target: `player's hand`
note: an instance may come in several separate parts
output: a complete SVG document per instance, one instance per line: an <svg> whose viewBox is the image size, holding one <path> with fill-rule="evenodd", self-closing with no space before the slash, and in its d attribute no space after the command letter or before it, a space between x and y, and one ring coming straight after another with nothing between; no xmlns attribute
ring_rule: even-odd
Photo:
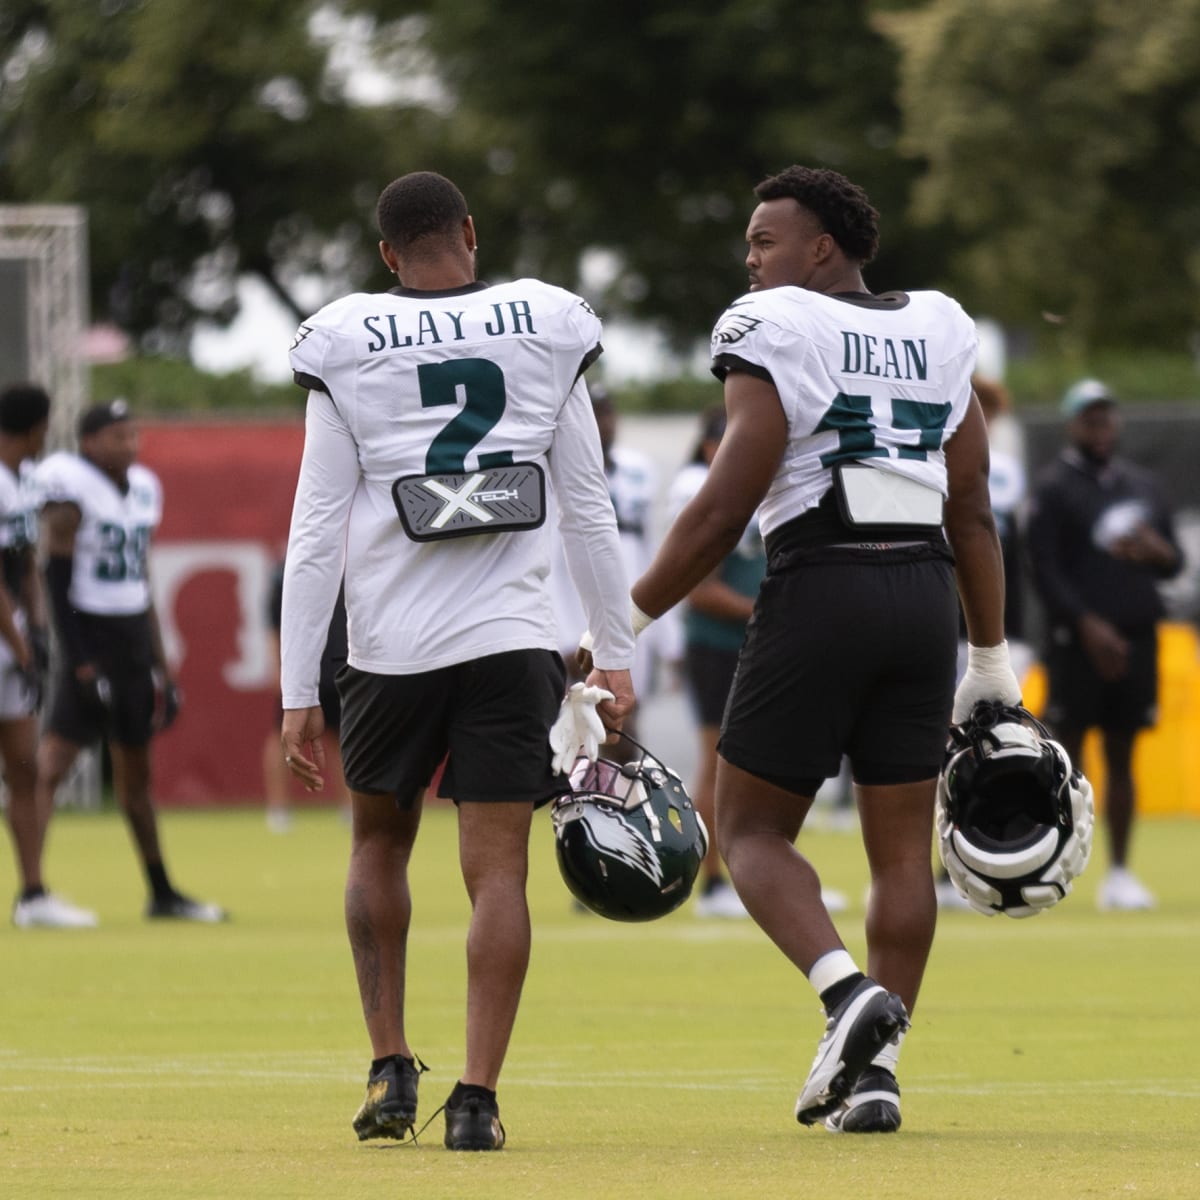
<svg viewBox="0 0 1200 1200"><path fill-rule="evenodd" d="M968 719L976 703L982 700L997 701L1007 705L1018 705L1021 699L1021 688L1010 663L1007 642L1003 641L996 647L980 647L969 645L966 671L955 693L952 712L952 722L957 725Z"/></svg>
<svg viewBox="0 0 1200 1200"><path fill-rule="evenodd" d="M79 665L75 671L76 682L84 702L100 710L106 719L111 716L113 705L111 685L107 676L100 672L95 663L90 662Z"/></svg>
<svg viewBox="0 0 1200 1200"><path fill-rule="evenodd" d="M1078 629L1082 646L1097 674L1108 683L1124 678L1129 668L1130 643L1113 624L1095 614L1088 613L1079 619Z"/></svg>
<svg viewBox="0 0 1200 1200"><path fill-rule="evenodd" d="M586 676L594 670L593 650L594 640L590 630L585 630L580 638L575 658L576 667ZM630 602L630 622L635 639L655 620L640 609L631 597ZM629 707L632 708L632 700Z"/></svg>
<svg viewBox="0 0 1200 1200"><path fill-rule="evenodd" d="M324 785L323 772L325 764L322 738L325 728L324 715L319 705L301 709L284 709L281 742L285 765L310 793L322 789Z"/></svg>
<svg viewBox="0 0 1200 1200"><path fill-rule="evenodd" d="M553 753L552 768L557 773L569 773L578 757L583 756L593 762L598 756L600 746L606 738L604 723L596 707L603 701L613 701L614 694L600 687L577 682L569 688L560 708L560 712L549 733L549 743Z"/></svg>
<svg viewBox="0 0 1200 1200"><path fill-rule="evenodd" d="M1119 559L1156 568L1166 568L1175 565L1177 554L1172 544L1152 527L1144 523L1140 523L1129 533L1115 540L1109 549L1110 554Z"/></svg>
<svg viewBox="0 0 1200 1200"><path fill-rule="evenodd" d="M152 673L154 688L154 712L152 720L152 727L156 733L164 731L173 724L182 706L182 692L174 681L165 671L156 668Z"/></svg>
<svg viewBox="0 0 1200 1200"><path fill-rule="evenodd" d="M635 706L636 699L629 670L606 670L594 669L588 677L587 685L602 688L612 697L598 705L599 714L605 726L612 731L604 741L611 743L618 740L618 732Z"/></svg>
<svg viewBox="0 0 1200 1200"><path fill-rule="evenodd" d="M29 630L28 638L32 659L33 668L43 680L48 676L50 668L50 639L48 630L42 627L34 627Z"/></svg>

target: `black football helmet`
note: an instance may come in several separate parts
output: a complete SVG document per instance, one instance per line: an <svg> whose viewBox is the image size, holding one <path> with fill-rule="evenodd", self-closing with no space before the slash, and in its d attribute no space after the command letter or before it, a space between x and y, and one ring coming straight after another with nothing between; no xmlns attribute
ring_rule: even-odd
<svg viewBox="0 0 1200 1200"><path fill-rule="evenodd" d="M938 779L936 824L940 857L955 886L973 908L987 915L1031 916L1059 902L1088 863L1093 839L1094 811L1091 784L1071 762L1065 750L1027 709L983 700L975 705L967 722L952 727L945 763Z"/></svg>
<svg viewBox="0 0 1200 1200"><path fill-rule="evenodd" d="M688 898L708 847L708 833L678 775L633 740L622 734L641 754L626 765L603 759L578 758L570 777L573 791L556 799L552 811L558 867L569 890L588 909L608 919L633 922L652 920L674 911Z"/></svg>

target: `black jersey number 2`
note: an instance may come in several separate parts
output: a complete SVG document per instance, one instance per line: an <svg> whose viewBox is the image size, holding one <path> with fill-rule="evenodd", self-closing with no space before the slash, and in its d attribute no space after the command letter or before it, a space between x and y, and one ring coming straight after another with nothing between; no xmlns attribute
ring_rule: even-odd
<svg viewBox="0 0 1200 1200"><path fill-rule="evenodd" d="M466 471L466 457L499 421L506 407L505 379L501 368L489 359L465 358L418 365L418 378L422 407L458 406L460 389L464 405L433 440L427 453L425 469L427 474L460 473ZM482 468L512 465L512 451L501 450L478 455L477 467Z"/></svg>

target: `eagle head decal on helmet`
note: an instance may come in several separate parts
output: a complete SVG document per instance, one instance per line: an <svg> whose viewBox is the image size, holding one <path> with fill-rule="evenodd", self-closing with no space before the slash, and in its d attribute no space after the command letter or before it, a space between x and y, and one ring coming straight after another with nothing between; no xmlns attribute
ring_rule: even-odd
<svg viewBox="0 0 1200 1200"><path fill-rule="evenodd" d="M572 894L590 910L609 919L633 922L651 920L672 912L687 900L708 847L708 833L678 775L635 742L641 756L624 765L600 758L593 762L580 758L571 773L572 792L557 799L552 810L557 860L563 878Z"/></svg>

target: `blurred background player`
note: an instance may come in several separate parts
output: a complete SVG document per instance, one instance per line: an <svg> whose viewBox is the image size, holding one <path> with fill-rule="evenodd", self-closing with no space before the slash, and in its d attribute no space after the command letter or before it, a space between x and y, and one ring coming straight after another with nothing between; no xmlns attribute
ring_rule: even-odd
<svg viewBox="0 0 1200 1200"><path fill-rule="evenodd" d="M194 900L176 890L164 865L151 789L150 742L177 714L179 697L166 662L149 583L148 554L153 532L162 517L161 484L151 470L137 463L138 431L124 399L87 409L78 422L80 453L56 452L37 467L47 588L58 641L58 663L50 709L38 750L38 808L45 814L83 746L103 738L110 753L114 794L128 822L151 892L145 916L212 923L227 919L219 906Z"/></svg>
<svg viewBox="0 0 1200 1200"><path fill-rule="evenodd" d="M700 748L692 797L710 832L708 851L702 869L702 887L695 909L697 917L748 917L748 912L722 870L720 853L715 834L714 798L720 726L745 634L766 568L766 552L755 516L730 555L704 580L691 591L683 605L683 674L698 724ZM726 418L724 406L713 406L702 415L700 436L691 458L674 480L668 498L668 515L672 521L701 488L725 430ZM822 900L830 912L843 911L847 904L845 896L836 890L822 887Z"/></svg>
<svg viewBox="0 0 1200 1200"><path fill-rule="evenodd" d="M756 521L752 520L735 548L711 574L690 592L682 608L683 676L697 724L700 748L691 796L709 831L708 851L702 867L702 885L695 910L700 917L748 917L748 913L723 872L715 835L714 796L720 724L755 599L766 568L765 551ZM725 430L726 418L723 406L713 406L702 415L700 435L690 459L673 481L667 500L668 516L672 521L701 488Z"/></svg>
<svg viewBox="0 0 1200 1200"><path fill-rule="evenodd" d="M47 433L50 399L44 388L30 384L14 384L0 393L0 561L3 567L0 588L0 749L8 794L8 818L21 885L11 918L18 928L37 927L83 928L97 925L95 915L46 890L40 868L50 810L38 812L36 787L37 719L49 656L44 595L36 562L37 508L32 477L34 460L41 454Z"/></svg>
<svg viewBox="0 0 1200 1200"><path fill-rule="evenodd" d="M1048 644L1045 653L1049 692L1045 720L1077 765L1087 729L1101 730L1105 768L1104 805L1111 866L1096 895L1100 909L1138 910L1154 907L1154 896L1127 867L1136 804L1132 760L1137 733L1157 722L1158 662L1157 624L1166 614L1157 584L1179 573L1184 563L1171 514L1152 475L1116 453L1122 426L1117 398L1102 381L1085 378L1068 389L1061 402L1068 444L1035 481L1027 539L1034 582L1046 611Z"/></svg>
<svg viewBox="0 0 1200 1200"><path fill-rule="evenodd" d="M616 516L624 565L628 579L636 579L651 561L653 548L651 527L659 483L657 468L649 456L618 441L619 417L614 397L603 384L589 385L609 493ZM555 552L549 581L559 633L560 649L571 679L583 678L576 661L579 636L588 626L560 544ZM639 637L631 673L636 694L644 699L652 689L655 661L658 655L659 632L656 628ZM638 755L636 749L623 739L604 748L605 756L619 762ZM624 721L623 730L634 737L638 736L637 707Z"/></svg>
<svg viewBox="0 0 1200 1200"><path fill-rule="evenodd" d="M325 730L322 736L326 762L340 805L349 814L350 797L344 781L338 737L341 719L341 707L335 681L337 672L346 660L348 652L344 590L339 591L320 664L319 701L325 720ZM286 833L291 829L292 821L287 789L290 776L279 752L279 725L283 716L280 708L275 728L266 735L262 752L262 763L267 826L274 833ZM270 658L276 672L275 691L279 691L280 638L283 585L285 563L281 559L273 570L267 606Z"/></svg>

